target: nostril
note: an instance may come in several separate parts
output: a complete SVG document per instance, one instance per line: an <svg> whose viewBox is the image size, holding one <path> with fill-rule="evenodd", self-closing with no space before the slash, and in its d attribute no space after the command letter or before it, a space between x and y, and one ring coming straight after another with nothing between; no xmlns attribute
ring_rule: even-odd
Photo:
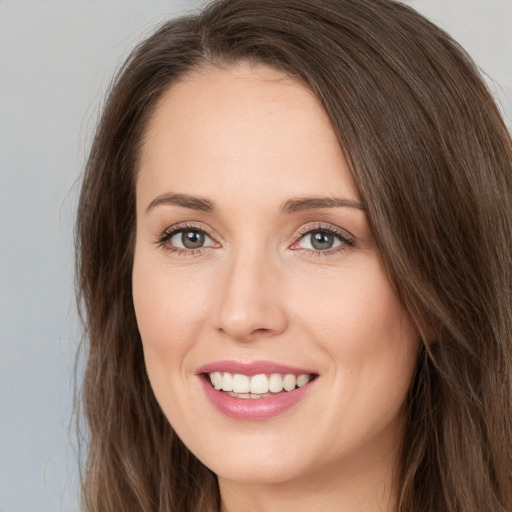
<svg viewBox="0 0 512 512"><path fill-rule="evenodd" d="M257 333L264 334L270 332L271 330L267 328L258 328L253 331L254 334L259 334Z"/></svg>

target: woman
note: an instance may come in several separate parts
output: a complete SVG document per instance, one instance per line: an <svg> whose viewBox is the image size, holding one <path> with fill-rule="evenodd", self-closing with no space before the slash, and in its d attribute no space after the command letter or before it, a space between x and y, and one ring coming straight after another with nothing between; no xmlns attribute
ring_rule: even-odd
<svg viewBox="0 0 512 512"><path fill-rule="evenodd" d="M91 511L376 510L410 512L512 511L512 345L511 293L512 149L510 137L490 96L470 59L448 36L405 5L389 0L229 0L212 2L200 14L170 21L136 49L116 78L89 156L80 200L77 226L78 288L85 315L89 348L81 402L91 432L83 484L84 509Z"/></svg>

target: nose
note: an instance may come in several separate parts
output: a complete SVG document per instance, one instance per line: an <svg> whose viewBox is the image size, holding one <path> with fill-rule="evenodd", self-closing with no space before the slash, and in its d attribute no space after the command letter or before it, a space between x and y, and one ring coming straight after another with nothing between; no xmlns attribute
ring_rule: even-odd
<svg viewBox="0 0 512 512"><path fill-rule="evenodd" d="M217 315L217 329L234 340L240 342L248 342L256 339L274 337L286 331L288 320L283 299L282 274L277 264L271 262L263 256L253 254L249 255L239 252L227 265L223 277Z"/></svg>

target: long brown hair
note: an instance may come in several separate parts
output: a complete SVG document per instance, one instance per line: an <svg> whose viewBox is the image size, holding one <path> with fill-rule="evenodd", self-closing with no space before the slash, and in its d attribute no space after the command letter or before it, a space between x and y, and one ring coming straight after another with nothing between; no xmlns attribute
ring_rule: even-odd
<svg viewBox="0 0 512 512"><path fill-rule="evenodd" d="M88 452L83 471L83 505L88 512L215 512L220 507L216 476L199 462L178 439L159 408L148 381L131 297L131 277L135 223L135 180L138 152L148 121L163 92L188 72L206 66L223 66L247 60L271 66L302 82L318 96L330 117L367 210L386 271L424 342L408 402L408 418L398 476L400 512L512 512L512 142L496 107L472 61L448 35L403 4L389 0L217 0L198 13L170 21L134 50L114 81L87 162L79 204L76 231L78 297L85 323L87 364L79 399L88 427Z"/></svg>

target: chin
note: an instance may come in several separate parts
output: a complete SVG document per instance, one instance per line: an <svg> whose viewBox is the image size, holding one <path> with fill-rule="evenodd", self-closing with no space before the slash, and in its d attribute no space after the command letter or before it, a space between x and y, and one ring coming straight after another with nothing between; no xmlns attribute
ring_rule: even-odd
<svg viewBox="0 0 512 512"><path fill-rule="evenodd" d="M256 454L251 458L243 460L240 457L233 460L225 460L221 463L214 463L208 467L221 479L243 483L252 484L282 484L293 480L297 478L302 474L301 467L294 462L285 460L269 459L264 460Z"/></svg>
<svg viewBox="0 0 512 512"><path fill-rule="evenodd" d="M227 442L220 441L211 436L203 446L193 443L188 447L200 461L222 479L247 483L272 484L279 484L296 478L313 465L304 452L304 443L297 440L288 442L281 437L268 439L268 434L258 434L248 435L246 431L242 436L230 435L225 438Z"/></svg>

